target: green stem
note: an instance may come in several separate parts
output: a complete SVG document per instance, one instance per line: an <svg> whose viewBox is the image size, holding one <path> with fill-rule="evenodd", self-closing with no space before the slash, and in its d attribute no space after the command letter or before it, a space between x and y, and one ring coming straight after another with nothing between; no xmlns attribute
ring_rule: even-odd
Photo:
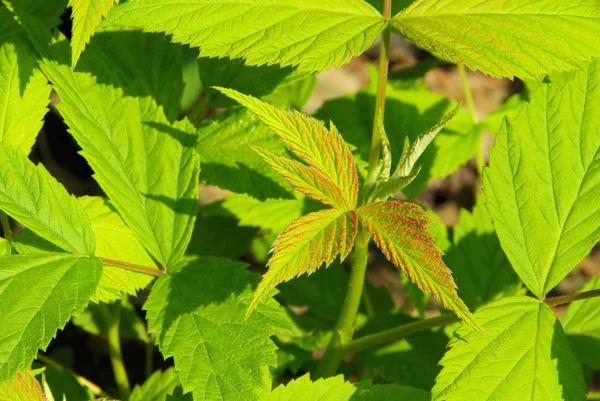
<svg viewBox="0 0 600 401"><path fill-rule="evenodd" d="M107 336L108 340L108 347L110 359L116 384L122 401L128 401L130 394L130 385L123 359L121 348L119 330L120 322L121 306L120 302L116 302L114 310L112 323L108 330Z"/></svg>
<svg viewBox="0 0 600 401"><path fill-rule="evenodd" d="M462 83L465 101L473 122L476 127L479 123L479 119L478 119L472 94L465 66L462 64L458 64L458 68L460 75ZM481 129L477 128L479 132L479 138L477 152L477 165L478 171L481 175L485 162L483 152Z"/></svg>
<svg viewBox="0 0 600 401"><path fill-rule="evenodd" d="M576 301L583 300L600 296L600 289L593 290L577 293L565 295L558 296L545 299L543 302L552 307Z"/></svg>
<svg viewBox="0 0 600 401"><path fill-rule="evenodd" d="M164 270L150 268L115 260L99 257L97 258L105 265L122 268L123 269L154 276L159 277L165 274Z"/></svg>
<svg viewBox="0 0 600 401"><path fill-rule="evenodd" d="M319 365L317 372L317 377L328 377L335 374L343 357L342 347L351 341L354 333L354 327L363 292L364 283L367 267L368 246L370 238L365 228L361 227L360 228L355 241L355 247L353 253L353 262L348 291L345 301L332 338Z"/></svg>
<svg viewBox="0 0 600 401"><path fill-rule="evenodd" d="M589 392L587 396L587 400L600 400L600 392Z"/></svg>
<svg viewBox="0 0 600 401"><path fill-rule="evenodd" d="M383 122L385 114L386 93L389 69L390 37L391 37L389 23L382 33L381 38L379 65L379 77L377 94L376 98L375 113L373 121L373 126L370 155L369 164L369 171L372 172L379 162L381 147L381 142L382 134L380 131L379 116ZM391 18L391 0L385 0L383 12L385 19L389 21Z"/></svg>
<svg viewBox="0 0 600 401"><path fill-rule="evenodd" d="M147 380L152 374L153 372L154 343L154 334L148 334L147 339L145 354L145 376Z"/></svg>
<svg viewBox="0 0 600 401"><path fill-rule="evenodd" d="M411 334L421 331L427 330L436 327L442 326L459 321L459 318L454 315L446 315L433 318L426 319L403 325L377 333L359 338L351 342L343 347L342 351L344 355L353 354L380 345L397 340Z"/></svg>
<svg viewBox="0 0 600 401"><path fill-rule="evenodd" d="M12 232L8 218L8 216L2 211L0 211L0 222L4 234L4 238L10 243L12 250L12 243L13 237Z"/></svg>
<svg viewBox="0 0 600 401"><path fill-rule="evenodd" d="M49 366L61 372L67 372L71 374L77 380L79 384L90 389L93 394L98 397L106 397L110 398L110 395L104 392L101 387L92 382L84 377L76 374L76 373L57 362L45 355L39 352L36 358L38 361L47 366Z"/></svg>

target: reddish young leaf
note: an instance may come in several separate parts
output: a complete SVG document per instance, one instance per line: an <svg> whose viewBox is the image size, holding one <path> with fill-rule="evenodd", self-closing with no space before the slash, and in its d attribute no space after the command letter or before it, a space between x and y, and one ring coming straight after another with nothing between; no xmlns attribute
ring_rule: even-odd
<svg viewBox="0 0 600 401"><path fill-rule="evenodd" d="M247 311L247 317L253 311L262 299L278 284L291 279L304 273L313 273L323 264L329 266L339 254L341 260L346 258L353 246L357 230L357 219L355 211L341 211L337 209L328 209L311 213L294 221L277 237L272 249L273 255L269 261L268 266L269 270L263 277L255 293L254 298Z"/></svg>
<svg viewBox="0 0 600 401"><path fill-rule="evenodd" d="M474 328L479 328L464 302L459 297L456 290L456 285L449 270L441 258L441 252L426 227L432 222L431 218L416 205L409 202L383 201L367 204L358 209L358 214L360 219L386 257L423 291L430 294Z"/></svg>
<svg viewBox="0 0 600 401"><path fill-rule="evenodd" d="M296 161L276 155L271 152L254 147L253 148L274 170L282 176L295 188L301 192L312 198L342 210L349 210L352 208L347 203L339 187L313 167L309 167Z"/></svg>
<svg viewBox="0 0 600 401"><path fill-rule="evenodd" d="M352 208L356 208L358 197L358 177L356 163L348 146L333 124L330 122L330 130L326 129L319 121L296 111L282 111L253 97L242 94L234 90L222 88L216 88L223 93L246 107L258 116L264 124L270 127L286 145L290 149L306 162L339 187L348 205Z"/></svg>

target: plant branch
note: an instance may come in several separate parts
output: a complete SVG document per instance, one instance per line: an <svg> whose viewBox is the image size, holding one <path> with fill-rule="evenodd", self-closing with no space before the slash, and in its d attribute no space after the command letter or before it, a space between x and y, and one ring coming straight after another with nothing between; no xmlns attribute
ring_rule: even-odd
<svg viewBox="0 0 600 401"><path fill-rule="evenodd" d="M458 317L454 315L446 315L417 321L403 325L377 333L359 338L350 342L346 346L342 347L342 351L345 355L357 353L376 346L400 339L411 334L436 327L443 326L459 321Z"/></svg>
<svg viewBox="0 0 600 401"><path fill-rule="evenodd" d="M593 290L571 294L564 295L548 298L543 302L552 307L565 304L576 301L583 300L600 296L600 289Z"/></svg>
<svg viewBox="0 0 600 401"><path fill-rule="evenodd" d="M474 102L465 66L462 64L458 64L458 68L460 75L463 87L464 97L466 103L473 122L476 127L479 123L479 120L477 116ZM485 165L483 152L482 141L481 128L476 128L478 132L479 136L478 146L477 151L477 166L480 176Z"/></svg>
<svg viewBox="0 0 600 401"><path fill-rule="evenodd" d="M77 374L71 370L47 356L38 351L36 359L43 364L51 367L57 370L62 372L64 371L68 372L74 376L78 383L85 387L89 388L94 395L100 397L106 397L110 398L111 396L103 391L102 388L84 377Z"/></svg>
<svg viewBox="0 0 600 401"><path fill-rule="evenodd" d="M120 302L116 302L112 318L113 319L107 333L109 354L115 380L119 393L120 398L125 401L128 400L131 392L131 388L122 356L119 332L121 308Z"/></svg>
<svg viewBox="0 0 600 401"><path fill-rule="evenodd" d="M141 266L120 261L117 261L110 259L99 257L97 258L105 265L122 268L123 269L145 274L154 276L159 277L165 274L165 271L159 269L155 269Z"/></svg>

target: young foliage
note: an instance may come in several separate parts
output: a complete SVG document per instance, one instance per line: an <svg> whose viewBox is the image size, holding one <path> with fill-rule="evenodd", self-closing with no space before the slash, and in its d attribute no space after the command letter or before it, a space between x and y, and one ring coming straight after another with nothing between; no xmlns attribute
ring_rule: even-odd
<svg viewBox="0 0 600 401"><path fill-rule="evenodd" d="M386 22L380 13L362 0L350 0L342 3L332 0L306 0L300 3L293 0L271 0L264 2L248 2L240 0L202 0L196 1L156 0L133 0L114 8L107 17L103 25L107 27L134 28L150 32L163 32L173 36L173 41L200 48L203 57L219 57L244 58L247 65L279 64L283 66L298 66L301 71L321 71L344 64L370 46L385 26Z"/></svg>
<svg viewBox="0 0 600 401"><path fill-rule="evenodd" d="M63 328L73 314L82 312L91 296L94 295L102 274L102 264L95 258L73 256L68 254L53 253L51 254L6 256L0 260L0 328L0 382L12 378L20 370L28 367L39 349L45 349L58 330ZM36 297L24 297L23 294L36 294Z"/></svg>
<svg viewBox="0 0 600 401"><path fill-rule="evenodd" d="M277 364L275 344L268 338L278 330L289 328L284 312L273 300L269 299L260 304L253 315L245 321L244 314L253 297L253 287L256 283L256 276L244 270L244 264L223 259L205 257L183 261L171 267L169 275L165 275L157 280L144 307L147 313L149 331L155 334L160 350L165 358L173 357L180 382L186 392L193 391L196 398L206 400L258 400L260 396L270 389L271 383L269 368ZM199 291L197 287L199 283L211 283Z"/></svg>
<svg viewBox="0 0 600 401"><path fill-rule="evenodd" d="M600 8L596 0L565 0L558 2L551 0L516 0L512 1L498 0L485 1L475 0L454 1L450 0L417 0L393 18L392 23L400 32L420 46L447 60L465 65L474 70L479 70L491 76L528 79L538 79L547 74L578 69L595 57L600 56L600 43L597 39L597 34L600 30Z"/></svg>
<svg viewBox="0 0 600 401"><path fill-rule="evenodd" d="M72 9L73 24L71 45L72 49L72 63L74 67L77 63L79 57L89 42L96 28L100 23L102 19L108 12L119 0L69 0L69 5Z"/></svg>
<svg viewBox="0 0 600 401"><path fill-rule="evenodd" d="M128 401L164 401L167 395L173 392L175 388L179 383L177 375L171 367L165 371L155 371L150 378L140 386L135 386Z"/></svg>
<svg viewBox="0 0 600 401"><path fill-rule="evenodd" d="M11 246L10 242L3 238L0 238L0 257L11 254Z"/></svg>
<svg viewBox="0 0 600 401"><path fill-rule="evenodd" d="M0 142L0 158L3 162L3 167L0 171L0 210L4 211L39 235L65 251L80 254L93 255L95 250L95 241L89 220L80 204L52 177L44 167L40 165L36 166L23 154Z"/></svg>
<svg viewBox="0 0 600 401"><path fill-rule="evenodd" d="M362 224L364 225L386 257L423 291L432 295L446 307L451 310L474 327L478 327L467 307L458 296L455 284L450 271L442 261L441 252L426 228L431 222L431 218L416 205L406 202L385 201L367 204L358 208L358 215Z"/></svg>
<svg viewBox="0 0 600 401"><path fill-rule="evenodd" d="M40 384L35 378L31 371L27 370L25 371L21 371L13 378L0 384L0 401L48 401Z"/></svg>
<svg viewBox="0 0 600 401"><path fill-rule="evenodd" d="M595 114L600 106L600 63L596 61L571 77L564 84L556 83L542 84L534 93L530 102L514 120L506 120L497 137L496 145L491 152L490 167L485 172L483 183L488 209L497 229L500 241L513 267L530 290L541 299L585 257L600 238L600 227L598 223L600 195L600 127Z"/></svg>
<svg viewBox="0 0 600 401"><path fill-rule="evenodd" d="M450 343L450 348L440 363L443 367L432 392L434 401L462 401L468 399L475 399L483 401L532 401L541 399L551 401L574 401L585 400L586 385L580 365L571 350L560 324L551 308L530 297L509 297L480 308L474 316L488 335L486 336L465 325L461 326Z"/></svg>

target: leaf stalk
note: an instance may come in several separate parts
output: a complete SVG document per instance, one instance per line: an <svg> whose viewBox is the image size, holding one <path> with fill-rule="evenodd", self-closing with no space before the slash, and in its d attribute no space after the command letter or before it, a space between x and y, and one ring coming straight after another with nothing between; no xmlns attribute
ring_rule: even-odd
<svg viewBox="0 0 600 401"><path fill-rule="evenodd" d="M12 243L13 237L8 217L5 212L0 210L0 222L4 234L4 238L10 243L12 250Z"/></svg>
<svg viewBox="0 0 600 401"><path fill-rule="evenodd" d="M130 396L131 390L130 384L124 363L121 348L119 331L120 325L121 303L117 301L114 308L112 322L107 333L109 355L112 367L114 377L119 393L120 399L124 400L128 400Z"/></svg>
<svg viewBox="0 0 600 401"><path fill-rule="evenodd" d="M98 258L103 264L124 269L157 277L159 277L167 273L163 270L150 268L115 260L99 257Z"/></svg>
<svg viewBox="0 0 600 401"><path fill-rule="evenodd" d="M481 129L478 127L479 123L479 120L476 113L476 110L472 93L468 79L466 68L463 64L458 64L457 67L460 74L461 79L463 88L464 96L465 101L473 122L479 134L477 152L476 156L477 158L477 167L480 177L485 166L485 162L483 153Z"/></svg>

